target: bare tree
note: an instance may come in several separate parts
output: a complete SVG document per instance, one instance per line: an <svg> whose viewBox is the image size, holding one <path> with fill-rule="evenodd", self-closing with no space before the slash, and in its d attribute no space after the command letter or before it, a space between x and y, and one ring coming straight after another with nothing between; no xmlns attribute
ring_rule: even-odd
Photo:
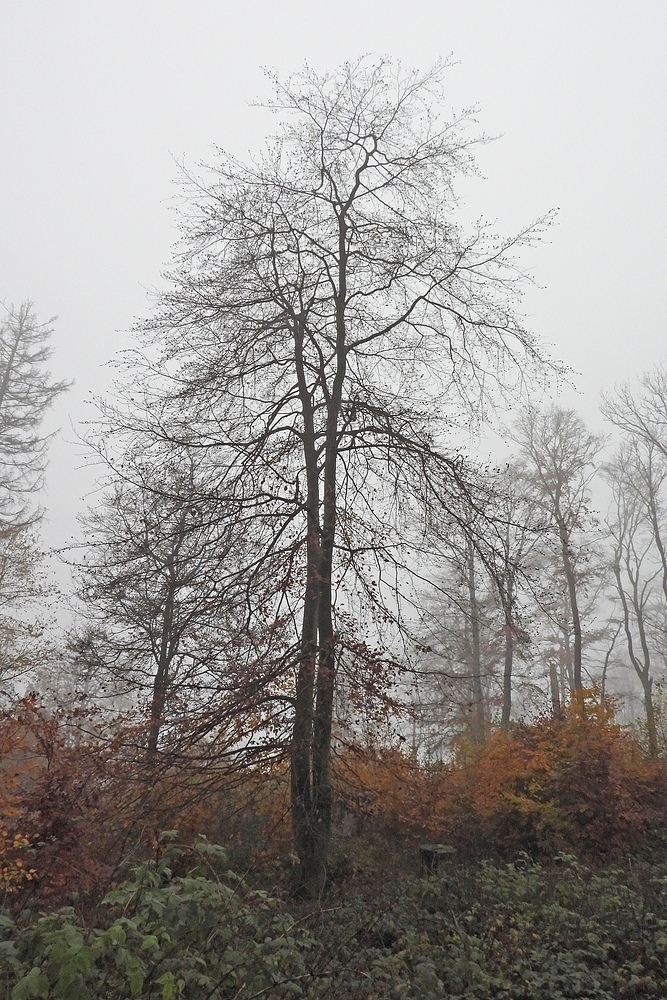
<svg viewBox="0 0 667 1000"><path fill-rule="evenodd" d="M642 629L632 651L625 626L629 657L642 683L650 747L657 747L652 692L653 680L647 672L654 669L655 661L666 662L664 618L667 605L667 573L665 484L667 480L667 369L663 363L643 373L636 391L626 382L603 399L602 412L623 434L624 439L615 461L607 471L614 490L616 535L623 524L635 547L625 538L616 538L617 556L619 546L625 541L624 558L627 609L623 606L623 621L627 622L628 612L636 630ZM635 600L632 576L641 581L639 595ZM620 586L617 575L617 587L621 601ZM642 547L642 559L638 555L638 547ZM649 584L647 574L653 576ZM640 600L646 589L645 600Z"/></svg>
<svg viewBox="0 0 667 1000"><path fill-rule="evenodd" d="M661 537L661 514L660 489L667 477L667 466L664 461L657 461L653 441L625 442L612 461L605 468L605 475L612 489L613 505L608 524L614 547L612 565L617 595L621 606L621 624L625 637L628 656L642 687L650 755L656 755L658 750L656 718L653 697L655 655L661 644L655 640L661 618L660 608L664 609L664 550ZM657 595L654 584L659 581Z"/></svg>
<svg viewBox="0 0 667 1000"><path fill-rule="evenodd" d="M495 516L487 521L487 535L479 540L483 561L494 585L501 613L504 639L501 728L507 731L511 718L515 653L525 651L528 635L522 620L522 591L531 593L530 577L536 548L543 539L546 524L541 505L534 496L529 483L519 470L509 465L498 474L495 492L497 498Z"/></svg>
<svg viewBox="0 0 667 1000"><path fill-rule="evenodd" d="M47 365L52 353L50 342L52 331L50 324L39 324L30 302L25 302L17 309L9 308L0 323L0 517L4 531L35 522L39 515L34 498L42 484L47 458L47 449L50 436L43 433L42 422L45 414L56 398L69 387L67 382L52 382Z"/></svg>
<svg viewBox="0 0 667 1000"><path fill-rule="evenodd" d="M134 360L157 396L175 403L169 425L155 432L194 441L209 464L223 453L226 474L219 487L235 498L241 523L271 525L264 560L291 560L290 586L278 588L276 598L300 616L292 658L295 674L291 760L292 818L302 891L313 895L323 886L331 824L331 739L338 632L335 610L350 576L356 574L355 594L395 621L402 566L408 565L406 535L419 533L420 512L432 499L454 508L465 485L465 463L438 445L454 406L476 416L493 386L517 387L528 369L545 370L533 340L512 312L512 299L523 278L512 255L541 232L542 224L501 241L482 225L465 235L454 222L454 176L474 169L465 115L451 123L441 120L443 67L418 75L383 62L359 61L322 77L307 69L283 83L276 78L272 108L285 122L263 155L247 166L223 154L209 177L186 176L183 239L169 290L144 330L148 352Z"/></svg>
<svg viewBox="0 0 667 1000"><path fill-rule="evenodd" d="M625 476L625 488L633 493L634 499L642 508L653 539L655 554L661 568L661 582L663 595L667 603L667 557L665 533L665 512L663 488L667 475L667 372L663 366L657 366L640 378L640 394L636 398L627 383L618 387L614 396L605 397L602 408L604 415L625 434L626 443L617 460L633 470L632 475Z"/></svg>
<svg viewBox="0 0 667 1000"><path fill-rule="evenodd" d="M16 526L4 531L0 537L0 680L2 687L0 694L14 693L14 682L18 677L33 673L35 668L45 662L52 655L46 637L48 617L45 613L45 601L50 591L43 569L43 555L39 541L30 525L23 525L20 529Z"/></svg>
<svg viewBox="0 0 667 1000"><path fill-rule="evenodd" d="M604 438L589 432L575 411L552 406L542 412L533 406L528 406L514 424L513 436L520 449L520 457L525 464L526 474L557 544L566 592L567 609L563 624L566 640L572 635L572 688L576 693L582 690L582 667L581 566L586 550L586 544L580 533L590 526L590 484L596 470L596 459L604 443Z"/></svg>
<svg viewBox="0 0 667 1000"><path fill-rule="evenodd" d="M639 391L633 391L628 381L615 388L614 393L603 397L602 410L604 416L625 434L627 439L650 442L663 456L667 457L667 366L660 364L642 374L639 380Z"/></svg>
<svg viewBox="0 0 667 1000"><path fill-rule="evenodd" d="M240 549L248 549L247 542L237 536L233 514L216 501L209 484L202 481L192 452L162 448L151 454L130 449L113 465L110 482L95 506L81 519L86 538L76 550L83 556L76 566L77 590L84 627L73 645L88 663L95 663L117 693L137 693L147 707L147 762L155 763L162 728L224 698L232 700L239 717L248 694L248 666L256 657L256 642L246 622L246 593L234 572ZM257 697L250 704L256 713ZM174 750L173 733L169 749Z"/></svg>
<svg viewBox="0 0 667 1000"><path fill-rule="evenodd" d="M485 567L479 551L478 526L470 510L470 522L462 526L450 525L447 533L443 532L439 543L440 551L431 571L438 582L423 590L413 688L412 707L416 721L426 735L425 743L428 755L440 757L460 738L475 744L483 743L489 732L491 696L494 692L498 660L496 608Z"/></svg>
<svg viewBox="0 0 667 1000"><path fill-rule="evenodd" d="M40 626L34 621L28 622L16 614L21 607L44 595L45 589L39 573L41 554L35 529L42 513L37 495L43 482L50 436L43 431L43 418L55 399L68 387L68 383L52 381L47 365L53 349L50 345L51 326L38 323L31 303L25 302L17 309L3 307L4 315L0 317L0 675L5 680L28 669L34 661Z"/></svg>
<svg viewBox="0 0 667 1000"><path fill-rule="evenodd" d="M508 729L512 710L515 657L527 660L531 637L526 627L530 608L535 602L533 577L539 575L535 566L547 523L541 503L536 500L530 485L519 469L509 467L483 472L463 525L447 524L437 532L441 551L434 567L438 591L422 611L418 646L421 665L416 668L418 702L432 729L439 719L455 736L456 718L466 705L472 742L482 742L492 722L491 705L501 704L501 729ZM522 697L528 692L525 675Z"/></svg>

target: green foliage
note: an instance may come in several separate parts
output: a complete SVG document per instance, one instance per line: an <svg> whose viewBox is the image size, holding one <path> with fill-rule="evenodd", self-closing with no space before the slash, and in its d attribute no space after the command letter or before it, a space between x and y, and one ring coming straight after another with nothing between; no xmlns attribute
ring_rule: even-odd
<svg viewBox="0 0 667 1000"><path fill-rule="evenodd" d="M200 1000L219 1000L239 994L253 996L264 992L275 998L304 995L298 981L305 975L305 960L315 943L266 893L249 890L238 875L224 870L225 851L200 838L191 853L169 844L157 860L137 867L132 878L108 894L104 903L109 917L104 927L87 930L69 907L40 917L23 929L5 917L0 929L3 970L0 980L3 998L51 997L72 1000L125 1000L129 997Z"/></svg>
<svg viewBox="0 0 667 1000"><path fill-rule="evenodd" d="M107 896L99 927L87 928L70 908L40 916L23 926L6 916L0 917L0 997L4 1000L26 1000L35 997L81 1000L127 1000L131 997L200 1000L300 997L315 1000L501 1000L609 1000L667 996L667 866L634 865L628 869L591 870L565 854L546 867L524 856L502 867L490 863L452 868L440 879L404 879L346 892L337 905L295 918L281 901L247 886L242 878L227 870L225 851L201 838L192 850L175 846L173 834L162 838L160 856L142 865Z"/></svg>
<svg viewBox="0 0 667 1000"><path fill-rule="evenodd" d="M667 996L667 869L636 868L595 873L564 854L547 868L524 857L509 865L497 866L488 862L454 871L442 879L397 884L386 890L384 897L342 907L329 921L323 943L331 957L328 973L337 1000L365 1000L370 994L377 1000L446 1000L561 1000L578 997L587 1000L616 1000L620 997Z"/></svg>

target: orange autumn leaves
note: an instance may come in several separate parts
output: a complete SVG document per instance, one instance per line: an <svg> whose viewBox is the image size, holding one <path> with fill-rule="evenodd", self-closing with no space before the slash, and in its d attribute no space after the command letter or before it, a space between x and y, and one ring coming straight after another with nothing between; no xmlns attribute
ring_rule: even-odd
<svg viewBox="0 0 667 1000"><path fill-rule="evenodd" d="M30 736L18 714L14 716L5 713L0 720L0 897L14 894L24 884L33 880L36 871L27 860L27 852L32 840L31 817L27 815L25 808L25 798L29 788L33 782L32 751Z"/></svg>
<svg viewBox="0 0 667 1000"><path fill-rule="evenodd" d="M618 858L639 852L666 851L667 773L663 762L647 759L638 745L591 696L556 719L544 718L492 735L483 746L459 746L451 762L428 766L401 750L353 745L338 748L334 771L337 840L344 845L354 837L403 846L408 858L417 858L416 846L424 841L452 844L460 857L513 857L523 850L542 860L564 851L591 861ZM201 833L229 847L251 868L277 859L290 864L289 780L284 763L249 767L243 774L167 767L147 779L136 753L139 741L136 729L118 729L113 739L103 739L92 724L78 726L27 701L0 716L0 891L18 902L27 892L51 906L68 902L72 892L94 894L113 882L119 861L129 852L144 857L162 829L176 829L184 842Z"/></svg>
<svg viewBox="0 0 667 1000"><path fill-rule="evenodd" d="M571 707L561 720L543 719L532 725L517 726L509 735L496 734L485 748L477 749L448 776L443 798L449 809L442 822L454 842L477 843L479 852L509 854L522 850L543 858L562 851L589 858L619 857L642 848L652 849L662 845L662 819L667 802L664 766L646 759L635 742L604 712L589 704L583 712L581 706Z"/></svg>
<svg viewBox="0 0 667 1000"><path fill-rule="evenodd" d="M496 732L484 745L460 749L453 762L425 769L407 755L397 751L366 752L349 749L339 756L339 795L349 809L370 817L388 833L452 844L465 856L512 856L521 850L544 859L564 850L591 859L613 857L663 847L663 829L667 808L667 777L663 763L647 760L634 740L614 722L612 712L601 710L590 698L580 705L571 707L560 719L544 718L532 724L515 726L509 733Z"/></svg>

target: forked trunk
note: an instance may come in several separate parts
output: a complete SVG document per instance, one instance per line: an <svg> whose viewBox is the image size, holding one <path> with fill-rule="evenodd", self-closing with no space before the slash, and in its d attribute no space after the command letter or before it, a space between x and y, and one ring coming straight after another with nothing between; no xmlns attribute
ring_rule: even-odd
<svg viewBox="0 0 667 1000"><path fill-rule="evenodd" d="M315 420L311 395L307 387L303 350L305 327L301 325L296 329L297 372L304 425L304 454L309 486L309 546L312 535L313 554L308 563L306 602L312 613L304 617L292 754L292 813L295 850L300 862L298 892L311 899L321 896L325 884L332 823L331 744L335 675L335 644L332 603L332 579L337 510L337 473L339 418L346 371L345 329L345 311L347 292L347 228L344 209L338 218L339 286L335 295L336 327L335 373L326 406L321 527L320 531L320 461L315 434ZM326 370L321 371L321 382L326 396Z"/></svg>

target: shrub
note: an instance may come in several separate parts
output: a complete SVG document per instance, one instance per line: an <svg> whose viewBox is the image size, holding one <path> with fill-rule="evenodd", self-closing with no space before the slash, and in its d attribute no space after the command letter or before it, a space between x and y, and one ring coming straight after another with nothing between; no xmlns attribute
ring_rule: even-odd
<svg viewBox="0 0 667 1000"><path fill-rule="evenodd" d="M509 733L495 733L486 745L475 748L439 777L441 836L465 850L488 855L512 856L521 851L545 859L563 851L591 859L621 857L641 851L662 851L665 847L663 828L667 795L664 765L646 758L635 741L615 723L611 714L587 703L585 710L575 705L561 719L545 718L531 725L518 725Z"/></svg>
<svg viewBox="0 0 667 1000"><path fill-rule="evenodd" d="M339 752L335 766L335 792L344 814L356 820L347 826L361 834L368 829L374 838L390 836L414 844L421 839L452 844L463 856L512 858L522 851L544 860L564 851L593 861L646 852L659 855L667 850L664 828L667 809L667 776L663 762L648 759L637 742L615 722L611 711L601 709L589 696L557 718L542 718L531 724L517 724L507 733L495 732L484 745L461 747L454 761L428 769L401 750L351 747Z"/></svg>
<svg viewBox="0 0 667 1000"><path fill-rule="evenodd" d="M92 1000L125 1000L128 996L166 1000L186 995L190 1000L212 1000L263 993L275 998L302 995L298 982L305 974L305 958L316 942L266 893L249 890L241 878L226 870L224 850L200 838L191 851L168 842L174 835L164 835L160 858L137 867L132 877L108 894L105 900L106 917L102 927L87 929L70 907L39 917L22 929L6 915L0 924L3 967L1 985L12 1000L34 997Z"/></svg>

